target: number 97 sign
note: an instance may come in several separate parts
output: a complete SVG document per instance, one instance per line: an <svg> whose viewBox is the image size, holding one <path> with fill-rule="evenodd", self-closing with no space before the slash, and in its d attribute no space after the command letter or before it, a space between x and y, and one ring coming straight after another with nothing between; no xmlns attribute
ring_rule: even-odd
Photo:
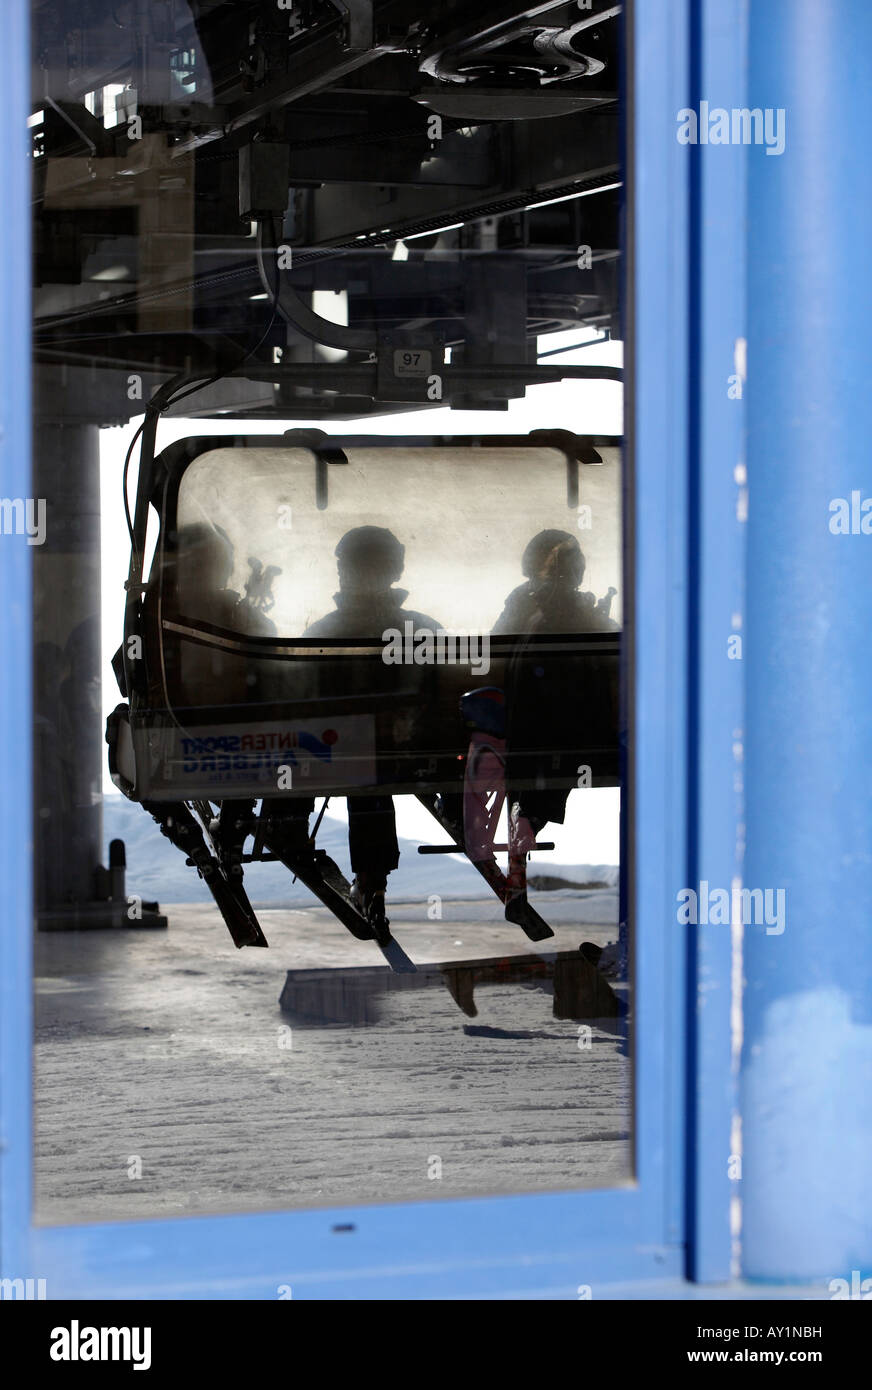
<svg viewBox="0 0 872 1390"><path fill-rule="evenodd" d="M430 350L402 349L396 349L393 354L393 365L395 378L416 378L429 376L432 368L432 355Z"/></svg>

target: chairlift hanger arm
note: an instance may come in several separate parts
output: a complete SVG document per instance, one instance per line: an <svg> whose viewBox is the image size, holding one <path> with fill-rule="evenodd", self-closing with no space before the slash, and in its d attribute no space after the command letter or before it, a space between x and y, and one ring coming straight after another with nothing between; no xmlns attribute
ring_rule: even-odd
<svg viewBox="0 0 872 1390"><path fill-rule="evenodd" d="M315 313L287 282L278 265L277 252L279 244L279 219L274 217L261 218L258 224L257 262L261 281L265 290L286 322L305 336L322 345L355 351L375 352L377 348L377 334L371 330L352 328L332 322ZM271 257L274 264L274 281L271 276L268 261Z"/></svg>
<svg viewBox="0 0 872 1390"><path fill-rule="evenodd" d="M131 529L131 548L128 578L125 584L126 595L122 660L125 685L131 694L140 687L141 662L133 663L128 647L128 637L141 634L141 622L145 545L148 522L148 511L153 480L157 427L161 413L178 395L181 388L195 381L202 383L206 374L202 372L178 374L162 385L146 406L145 417L139 431L140 443L136 498ZM127 504L127 467L136 439L134 435L124 470L125 508Z"/></svg>

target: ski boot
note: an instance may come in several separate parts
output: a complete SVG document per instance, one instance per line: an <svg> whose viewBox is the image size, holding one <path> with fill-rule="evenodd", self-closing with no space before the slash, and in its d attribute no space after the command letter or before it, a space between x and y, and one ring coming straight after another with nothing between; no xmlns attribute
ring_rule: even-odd
<svg viewBox="0 0 872 1390"><path fill-rule="evenodd" d="M362 870L356 874L350 889L350 898L357 911L367 920L378 943L384 946L390 938L389 921L386 915L385 898L387 883L387 873Z"/></svg>

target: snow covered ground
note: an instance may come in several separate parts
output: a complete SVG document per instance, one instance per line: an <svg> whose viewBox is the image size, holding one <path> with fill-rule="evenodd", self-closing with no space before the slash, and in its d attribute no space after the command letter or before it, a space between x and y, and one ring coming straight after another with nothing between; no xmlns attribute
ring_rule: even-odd
<svg viewBox="0 0 872 1390"><path fill-rule="evenodd" d="M171 928L39 934L36 940L36 1211L41 1222L112 1220L151 1216L414 1199L611 1184L631 1177L629 1058L624 1026L608 1019L586 1023L553 1017L553 987L542 977L541 957L576 952L581 939L604 944L616 936L616 890L538 894L535 902L557 933L539 952L503 919L495 899L443 897L441 921L427 918L428 899L420 887L390 913L397 939L418 964L511 957L531 964L529 980L475 986L476 1018L465 1016L435 974L428 987L383 993L369 1024L354 1024L317 1005L284 1014L278 1004L288 971L331 970L353 983L383 960L372 943L355 942L321 907L306 903L260 913L272 949L237 951L212 907L189 903L167 907L160 883L155 884Z"/></svg>

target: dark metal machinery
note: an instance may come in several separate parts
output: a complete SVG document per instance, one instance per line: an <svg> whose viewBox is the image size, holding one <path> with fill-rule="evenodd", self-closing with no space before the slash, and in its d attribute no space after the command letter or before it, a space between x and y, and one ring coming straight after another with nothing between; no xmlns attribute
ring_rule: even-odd
<svg viewBox="0 0 872 1390"><path fill-rule="evenodd" d="M67 525L34 553L38 661L36 836L42 863L56 866L40 879L43 923L117 919L101 858L98 429L139 415L160 387L167 414L312 420L444 407L502 410L530 384L571 374L556 357L537 363L536 338L566 328L610 332L619 326L617 5L550 0L535 5L382 0L33 0L35 491ZM64 786L58 785L58 749L65 739L77 741ZM183 379L201 389L176 403L169 382ZM324 317L322 293L333 292L343 323ZM401 369L408 350L425 364L411 376Z"/></svg>

